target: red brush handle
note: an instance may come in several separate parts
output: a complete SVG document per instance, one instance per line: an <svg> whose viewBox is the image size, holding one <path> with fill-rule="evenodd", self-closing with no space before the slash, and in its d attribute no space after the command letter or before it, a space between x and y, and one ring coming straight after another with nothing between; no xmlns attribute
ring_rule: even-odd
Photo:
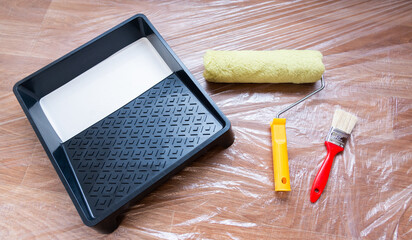
<svg viewBox="0 0 412 240"><path fill-rule="evenodd" d="M314 180L311 191L310 196L310 201L313 203L317 201L321 195L326 185L335 155L345 149L337 145L327 141L325 141L325 145L327 149L327 154L325 159L321 166L321 167Z"/></svg>

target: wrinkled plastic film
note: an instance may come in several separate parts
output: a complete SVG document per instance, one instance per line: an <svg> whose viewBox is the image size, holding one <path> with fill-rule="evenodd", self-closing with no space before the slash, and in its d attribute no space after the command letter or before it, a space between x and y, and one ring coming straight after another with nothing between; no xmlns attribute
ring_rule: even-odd
<svg viewBox="0 0 412 240"><path fill-rule="evenodd" d="M267 238L336 239L364 238L369 239L412 239L412 177L412 94L412 60L411 25L412 5L407 1L385 2L341 1L337 2L313 1L266 1L150 2L115 2L89 3L54 1L48 8L31 48L20 47L15 51L27 52L38 60L35 66L30 65L28 70L34 71L110 28L139 12L144 13L231 122L235 137L233 145L226 149L217 148L210 151L127 211L120 227L110 236L163 239L263 239ZM282 115L287 121L286 126L291 192L274 192L271 139L269 123L279 111L318 88L320 82L312 84L219 84L206 82L203 77L203 56L207 49L220 50L252 50L309 49L322 51L325 68L325 89ZM25 163L27 173L17 189L4 187L1 198L25 199L17 202L10 202L0 213L10 218L10 224L23 227L18 230L9 229L8 236L102 237L83 224L33 132L27 144L28 150L20 152L22 158L35 157ZM311 186L326 154L324 142L331 125L334 112L338 108L354 113L359 119L346 144L344 151L335 158L326 187L319 200L314 205L309 200ZM12 211L4 209L20 209L26 220L22 222L12 217ZM13 149L1 152L4 159L17 153ZM15 101L16 119L24 116ZM26 189L37 189L33 194L26 194ZM26 120L26 132L20 133L27 135L30 127ZM37 221L38 225L29 226L29 221Z"/></svg>

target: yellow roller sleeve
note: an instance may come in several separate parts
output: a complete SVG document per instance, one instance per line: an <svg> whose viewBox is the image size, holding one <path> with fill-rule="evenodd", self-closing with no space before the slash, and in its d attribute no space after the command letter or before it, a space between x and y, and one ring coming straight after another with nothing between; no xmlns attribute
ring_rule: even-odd
<svg viewBox="0 0 412 240"><path fill-rule="evenodd" d="M286 128L285 130L286 118L275 118L271 123L272 148L273 154L274 179L275 185L275 191L291 191L290 184L288 161L287 145L286 136Z"/></svg>
<svg viewBox="0 0 412 240"><path fill-rule="evenodd" d="M310 50L284 50L262 51L218 51L208 50L204 56L204 76L207 81L222 83L312 83L318 81L321 77L325 70L325 66L322 62L323 55L318 51Z"/></svg>

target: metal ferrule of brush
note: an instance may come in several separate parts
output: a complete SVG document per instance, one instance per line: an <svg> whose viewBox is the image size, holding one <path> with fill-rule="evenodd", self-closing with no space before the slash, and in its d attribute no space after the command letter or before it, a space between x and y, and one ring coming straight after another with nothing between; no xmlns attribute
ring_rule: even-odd
<svg viewBox="0 0 412 240"><path fill-rule="evenodd" d="M331 128L326 138L326 141L330 142L343 148L345 146L347 139L349 136L350 135L336 128L332 127Z"/></svg>

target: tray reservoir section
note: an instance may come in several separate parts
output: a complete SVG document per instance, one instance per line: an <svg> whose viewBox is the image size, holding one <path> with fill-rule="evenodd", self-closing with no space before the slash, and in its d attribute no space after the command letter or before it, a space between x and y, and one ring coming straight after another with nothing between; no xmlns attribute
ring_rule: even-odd
<svg viewBox="0 0 412 240"><path fill-rule="evenodd" d="M143 37L120 50L101 62L55 90L46 95L40 99L40 105L43 111L50 123L62 142L66 141L123 106L171 74L173 73L168 66L147 38Z"/></svg>
<svg viewBox="0 0 412 240"><path fill-rule="evenodd" d="M183 83L174 73L143 94L66 142L64 146L90 208L93 216L101 214L108 210L130 194L134 192L141 192L152 184L153 179L162 175L164 170L171 166L222 128L222 126L214 116L208 111L198 99Z"/></svg>

